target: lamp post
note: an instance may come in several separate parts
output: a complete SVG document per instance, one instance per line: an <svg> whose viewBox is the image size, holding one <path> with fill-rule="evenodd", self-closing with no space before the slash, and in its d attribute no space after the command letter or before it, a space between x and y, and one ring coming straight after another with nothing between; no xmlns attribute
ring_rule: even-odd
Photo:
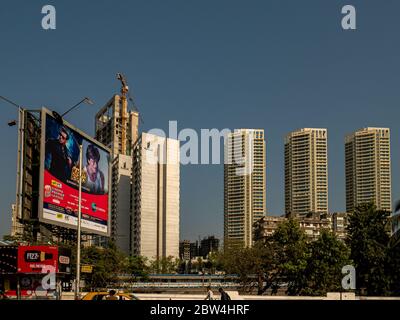
<svg viewBox="0 0 400 320"><path fill-rule="evenodd" d="M77 242L77 252L76 273L76 278L75 299L79 299L80 283L80 256L81 252L80 248L81 244L81 203L82 181L82 142L79 146L79 184L78 205L78 218L77 235L78 233Z"/></svg>
<svg viewBox="0 0 400 320"><path fill-rule="evenodd" d="M78 205L78 210L77 233L77 252L76 259L77 257L76 266L75 292L75 300L79 300L80 286L80 272L81 244L81 217L82 183L82 163L83 159L82 142L78 143L79 147L79 182ZM95 103L90 99L86 97L70 108L65 112L61 115L54 111L53 110L53 115L59 122L63 123L63 117L78 106L83 103L92 105Z"/></svg>
<svg viewBox="0 0 400 320"><path fill-rule="evenodd" d="M74 109L81 104L84 103L91 105L95 104L94 103L90 98L86 97L84 98L79 102L70 108L60 116L63 117Z"/></svg>
<svg viewBox="0 0 400 320"><path fill-rule="evenodd" d="M18 210L17 217L22 219L22 194L23 174L23 170L24 162L23 164L24 154L24 128L25 124L24 123L25 119L24 115L25 111L21 106L1 95L0 98L10 104L17 108L19 113L18 130L18 148L17 171L17 184L16 188L17 198L17 206ZM8 122L9 127L16 125L16 121L15 120Z"/></svg>

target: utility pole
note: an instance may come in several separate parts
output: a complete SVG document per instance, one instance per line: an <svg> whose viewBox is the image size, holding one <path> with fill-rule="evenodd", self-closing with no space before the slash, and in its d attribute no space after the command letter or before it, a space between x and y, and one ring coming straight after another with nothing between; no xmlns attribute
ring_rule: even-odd
<svg viewBox="0 0 400 320"><path fill-rule="evenodd" d="M75 291L75 300L79 300L80 284L80 268L81 246L81 215L82 185L82 162L83 154L82 150L83 146L82 147L82 140L80 143L76 143L79 145L79 183L78 206L78 210L77 233L77 255L76 268ZM68 113L80 105L80 104L85 103L90 105L94 104L92 100L86 97L70 108L65 112L61 115L54 111L53 110L53 115L56 119L58 121L62 123L63 121L63 117Z"/></svg>
<svg viewBox="0 0 400 320"><path fill-rule="evenodd" d="M77 241L77 249L76 278L75 299L77 300L79 299L80 283L80 267L81 245L81 203L82 181L82 142L79 146L79 185L78 206L78 212Z"/></svg>
<svg viewBox="0 0 400 320"><path fill-rule="evenodd" d="M17 197L16 201L17 209L17 218L22 220L22 201L23 176L24 158L24 146L25 110L21 106L10 100L0 95L0 99L3 100L17 108L19 113L18 130L18 148L17 171L17 176L16 191ZM9 126L15 125L15 121L13 122L9 122Z"/></svg>

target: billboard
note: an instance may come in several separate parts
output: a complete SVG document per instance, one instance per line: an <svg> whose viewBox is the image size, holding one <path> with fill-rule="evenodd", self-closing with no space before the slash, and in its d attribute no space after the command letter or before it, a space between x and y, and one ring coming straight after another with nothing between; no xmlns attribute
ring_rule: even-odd
<svg viewBox="0 0 400 320"><path fill-rule="evenodd" d="M54 246L18 246L18 266L17 273L48 273L43 271L44 269L47 270L51 268L56 273L58 269L58 248Z"/></svg>
<svg viewBox="0 0 400 320"><path fill-rule="evenodd" d="M49 269L53 269L58 273L62 273L66 274L71 272L71 250L68 248L53 246L0 246L0 274L4 274L27 273L32 274L43 273L47 273Z"/></svg>
<svg viewBox="0 0 400 320"><path fill-rule="evenodd" d="M42 222L69 228L77 228L78 214L79 184L79 146L82 145L82 165L81 222L82 231L108 236L109 232L110 208L110 174L111 170L110 159L110 150L98 142L66 122L60 122L55 119L48 110L43 108L42 115L41 167L40 181L39 218Z"/></svg>
<svg viewBox="0 0 400 320"><path fill-rule="evenodd" d="M71 271L71 250L67 248L59 247L58 250L58 273L70 273Z"/></svg>
<svg viewBox="0 0 400 320"><path fill-rule="evenodd" d="M12 246L0 246L0 275L5 274L12 274L16 273L17 269L18 247Z"/></svg>

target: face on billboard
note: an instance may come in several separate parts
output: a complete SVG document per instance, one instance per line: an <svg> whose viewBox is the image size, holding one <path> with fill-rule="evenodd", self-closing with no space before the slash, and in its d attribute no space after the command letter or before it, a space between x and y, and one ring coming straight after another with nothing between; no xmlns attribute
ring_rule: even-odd
<svg viewBox="0 0 400 320"><path fill-rule="evenodd" d="M45 117L44 132L43 185L43 205L42 220L47 223L53 223L67 227L77 227L78 213L79 181L79 146L82 145L82 193L81 210L82 214L81 227L87 231L106 235L108 231L109 197L109 175L110 157L109 152L104 149L96 142L86 138L68 126L57 122L53 117L46 113Z"/></svg>

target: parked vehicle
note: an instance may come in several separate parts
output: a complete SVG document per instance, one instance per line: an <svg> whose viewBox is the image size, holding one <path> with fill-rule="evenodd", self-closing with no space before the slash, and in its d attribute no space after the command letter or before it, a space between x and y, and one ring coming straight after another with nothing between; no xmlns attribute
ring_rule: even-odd
<svg viewBox="0 0 400 320"><path fill-rule="evenodd" d="M83 300L90 300L95 301L108 300L106 299L110 296L109 292L104 292L90 292L85 295L82 299ZM127 293L126 293L119 292L114 295L119 299L117 300L140 300L135 295Z"/></svg>

